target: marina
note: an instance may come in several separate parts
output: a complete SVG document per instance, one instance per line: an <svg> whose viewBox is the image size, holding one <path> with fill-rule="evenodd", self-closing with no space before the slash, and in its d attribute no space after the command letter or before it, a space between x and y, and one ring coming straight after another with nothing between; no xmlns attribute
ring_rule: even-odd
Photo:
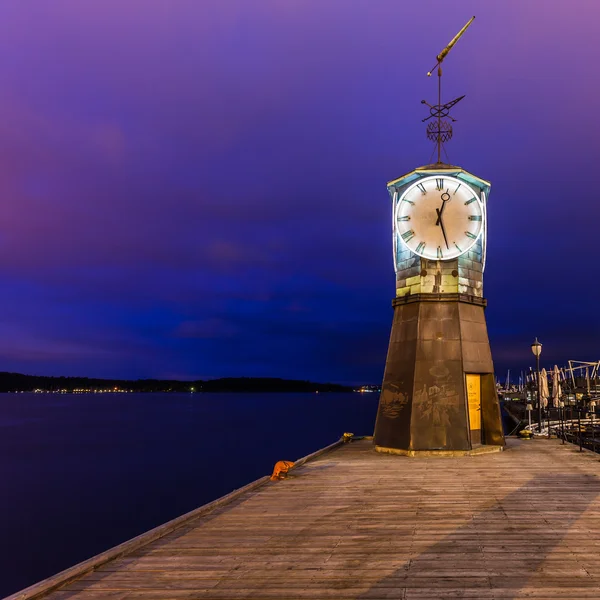
<svg viewBox="0 0 600 600"><path fill-rule="evenodd" d="M199 598L208 599L241 598L371 598L425 599L448 598L506 599L529 598L598 598L600 594L600 556L598 552L600 524L600 480L598 476L598 456L555 439L522 440L509 437L504 452L457 458L428 457L408 458L376 453L371 440L364 439L345 444L340 441L291 470L286 480L272 482L266 477L208 507L196 511L13 596L9 600L41 598L60 600Z"/></svg>
<svg viewBox="0 0 600 600"><path fill-rule="evenodd" d="M594 255L598 207L585 166L598 149L594 122L584 118L592 89L597 16L591 7L471 3L433 10L419 2L343 3L189 3L52 7L39 15L13 1L5 51L5 186L3 366L0 375L0 529L5 552L0 587L4 600L437 600L600 599L600 361L565 359L597 357L593 294L568 294L573 282L596 282L588 259ZM569 37L557 59L546 41ZM418 121L429 148L413 135Z"/></svg>
<svg viewBox="0 0 600 600"><path fill-rule="evenodd" d="M527 410L525 402L514 401L509 404L504 403L503 408L505 412L516 424L513 431L519 431L522 437L538 436L559 438L565 443L577 444L581 449L586 448L595 452L600 451L600 416L595 405L591 407L586 405L564 406L557 408L548 408L544 410L540 428L538 421L534 420L528 425L525 416L533 411Z"/></svg>

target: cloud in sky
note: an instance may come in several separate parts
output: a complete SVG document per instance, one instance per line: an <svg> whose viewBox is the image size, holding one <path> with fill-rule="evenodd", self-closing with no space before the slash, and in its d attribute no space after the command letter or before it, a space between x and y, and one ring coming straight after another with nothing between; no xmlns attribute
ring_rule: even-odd
<svg viewBox="0 0 600 600"><path fill-rule="evenodd" d="M552 359L593 358L594 346L583 339L596 332L594 265L599 209L592 179L600 138L592 104L598 88L593 76L600 52L594 41L599 5L583 1L575 12L568 4L510 1L501 3L455 2L451 15L440 15L436 2L248 1L145 1L88 3L62 0L38 6L10 0L0 5L0 81L0 270L4 291L0 305L1 354L5 369L38 373L101 376L266 375L346 381L379 381L382 375L391 320L390 301L394 291L387 181L429 161L432 149L423 132L421 99L435 99L435 81L424 77L438 52L474 12L477 20L449 57L444 75L447 98L468 94L456 111L455 137L448 146L450 160L491 181L489 257L485 284L491 340L499 369L528 362L528 340L538 334Z"/></svg>

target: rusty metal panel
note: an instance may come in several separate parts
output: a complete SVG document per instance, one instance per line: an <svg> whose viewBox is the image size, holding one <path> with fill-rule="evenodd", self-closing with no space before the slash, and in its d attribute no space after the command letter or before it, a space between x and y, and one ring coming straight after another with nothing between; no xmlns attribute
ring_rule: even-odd
<svg viewBox="0 0 600 600"><path fill-rule="evenodd" d="M470 450L466 412L462 365L460 360L448 360L447 345L457 343L440 341L431 348L436 350L435 355L424 360L417 360L415 371L415 387L411 420L412 441L411 450Z"/></svg>
<svg viewBox="0 0 600 600"><path fill-rule="evenodd" d="M473 304L460 303L458 308L460 315L463 366L466 373L493 373L493 365L484 311L484 307Z"/></svg>
<svg viewBox="0 0 600 600"><path fill-rule="evenodd" d="M415 369L415 377L413 405L411 417L412 442L411 449L418 450L432 449L447 450L470 450L467 430L465 396L461 355L460 330L458 302L422 302L419 316L420 324Z"/></svg>
<svg viewBox="0 0 600 600"><path fill-rule="evenodd" d="M501 416L498 398L493 373L481 376L481 387L482 427L483 438L482 443L489 445L505 445L505 440L503 432Z"/></svg>
<svg viewBox="0 0 600 600"><path fill-rule="evenodd" d="M501 423L493 378L493 367L487 334L483 303L473 304L440 296L439 300L431 295L421 294L412 301L394 300L394 318L374 437L375 445L406 450L471 450L471 442L478 443L479 439L472 439L469 424L465 373L482 374L481 405L483 443L494 445L499 438L503 442ZM493 396L488 388L491 380Z"/></svg>
<svg viewBox="0 0 600 600"><path fill-rule="evenodd" d="M489 342L485 323L478 323L470 321L461 321L461 330L463 342L475 342L487 344Z"/></svg>
<svg viewBox="0 0 600 600"><path fill-rule="evenodd" d="M390 343L386 363L374 435L374 443L380 446L396 448L410 448L410 425L418 326L419 303L395 306Z"/></svg>

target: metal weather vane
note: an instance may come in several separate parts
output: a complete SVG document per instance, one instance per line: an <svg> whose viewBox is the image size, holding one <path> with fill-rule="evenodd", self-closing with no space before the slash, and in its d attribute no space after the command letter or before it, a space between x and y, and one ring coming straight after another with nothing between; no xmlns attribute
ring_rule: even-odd
<svg viewBox="0 0 600 600"><path fill-rule="evenodd" d="M427 73L427 76L431 76L432 72L437 68L438 80L438 104L432 105L424 100L421 102L429 107L430 113L422 122L435 118L427 126L427 138L436 143L438 154L437 162L441 164L441 152L443 143L449 141L452 137L452 126L450 122L442 119L448 118L453 122L456 120L450 116L450 109L466 96L464 95L459 97L442 105L441 96L441 83L442 71L441 66L443 61L449 52L471 24L475 18L474 15L443 50L436 57L437 61L432 70Z"/></svg>

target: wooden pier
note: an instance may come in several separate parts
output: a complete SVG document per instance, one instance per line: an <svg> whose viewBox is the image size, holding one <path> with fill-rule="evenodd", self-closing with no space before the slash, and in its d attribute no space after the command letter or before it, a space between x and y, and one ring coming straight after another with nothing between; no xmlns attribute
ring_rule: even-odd
<svg viewBox="0 0 600 600"><path fill-rule="evenodd" d="M262 480L231 498L179 520L71 570L69 583L62 574L11 596L11 600L41 598L56 600L259 599L391 599L422 600L458 598L487 599L600 598L600 456L554 440L509 440L505 452L458 458L423 457L411 458L378 454L368 440L341 445L291 471L287 480L276 482Z"/></svg>

